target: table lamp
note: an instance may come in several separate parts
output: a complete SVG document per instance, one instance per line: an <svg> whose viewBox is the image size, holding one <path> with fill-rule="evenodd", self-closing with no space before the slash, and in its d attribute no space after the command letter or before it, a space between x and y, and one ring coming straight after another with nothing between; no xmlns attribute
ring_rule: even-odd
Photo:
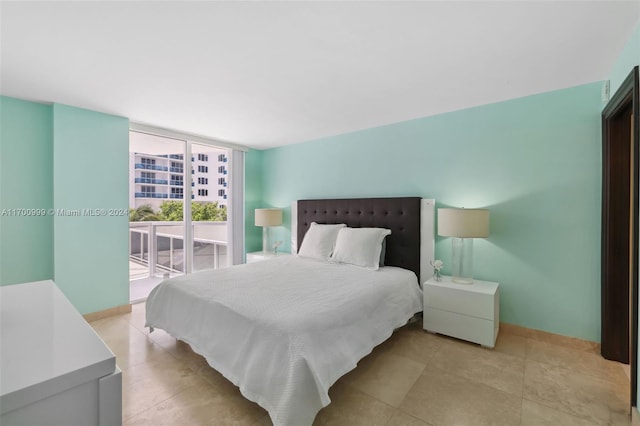
<svg viewBox="0 0 640 426"><path fill-rule="evenodd" d="M473 284L473 238L486 238L489 234L489 210L485 209L441 208L438 211L438 236L453 237L452 244L452 281L457 283L466 284Z"/></svg>
<svg viewBox="0 0 640 426"><path fill-rule="evenodd" d="M283 210L278 208L264 208L260 209L255 209L255 226L259 226L263 227L263 252L268 252L268 228L274 226L278 226L282 225L283 219Z"/></svg>

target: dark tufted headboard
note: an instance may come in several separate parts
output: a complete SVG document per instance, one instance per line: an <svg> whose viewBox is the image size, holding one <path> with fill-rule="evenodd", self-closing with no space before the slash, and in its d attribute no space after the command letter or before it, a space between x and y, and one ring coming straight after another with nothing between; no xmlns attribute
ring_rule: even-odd
<svg viewBox="0 0 640 426"><path fill-rule="evenodd" d="M421 219L421 197L404 197L402 198L376 198L342 199L300 200L297 203L297 240L299 248L307 230L312 222L327 224L345 223L348 227L377 227L390 229L392 233L387 237L385 265L402 267L413 271L420 277Z"/></svg>

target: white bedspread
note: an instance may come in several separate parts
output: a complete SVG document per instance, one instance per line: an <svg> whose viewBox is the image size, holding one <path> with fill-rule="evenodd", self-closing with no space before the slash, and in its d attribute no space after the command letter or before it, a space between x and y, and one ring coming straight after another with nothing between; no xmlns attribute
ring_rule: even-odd
<svg viewBox="0 0 640 426"><path fill-rule="evenodd" d="M422 309L422 298L415 273L400 268L385 267L375 271L348 265L333 264L290 256L283 256L270 260L178 277L162 282L152 291L147 300L146 326L164 329L173 336L190 344L194 351L204 356L210 365L239 387L244 396L265 408L276 426L298 426L311 425L318 411L330 403L328 389L340 377L355 367L358 361L391 335L393 331Z"/></svg>

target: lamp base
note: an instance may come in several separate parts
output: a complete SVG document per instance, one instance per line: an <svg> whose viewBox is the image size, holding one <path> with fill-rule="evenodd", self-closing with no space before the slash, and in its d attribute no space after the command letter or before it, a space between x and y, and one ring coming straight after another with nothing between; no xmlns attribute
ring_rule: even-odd
<svg viewBox="0 0 640 426"><path fill-rule="evenodd" d="M452 276L452 282L459 284L464 284L468 285L473 284L473 279L471 279L460 277Z"/></svg>
<svg viewBox="0 0 640 426"><path fill-rule="evenodd" d="M473 284L473 238L460 238L454 237L452 240L452 282L463 284Z"/></svg>
<svg viewBox="0 0 640 426"><path fill-rule="evenodd" d="M262 250L264 253L268 253L269 252L268 245L268 227L264 226L266 227L263 227L262 249Z"/></svg>

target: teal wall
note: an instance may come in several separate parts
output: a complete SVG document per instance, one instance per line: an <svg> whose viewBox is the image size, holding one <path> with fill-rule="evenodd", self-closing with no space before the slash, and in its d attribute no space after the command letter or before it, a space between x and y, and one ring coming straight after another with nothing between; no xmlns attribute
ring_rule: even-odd
<svg viewBox="0 0 640 426"><path fill-rule="evenodd" d="M254 220L255 218L254 209L263 207L262 200L262 151L251 149L245 154L245 253L248 252L258 251L262 249L262 228L256 227Z"/></svg>
<svg viewBox="0 0 640 426"><path fill-rule="evenodd" d="M46 105L0 96L0 209L26 208L51 210L122 209L126 213L128 208L128 119L56 104ZM45 279L53 279L78 310L84 314L129 303L128 260L128 215L112 216L88 216L85 212L78 216L67 216L48 212L44 217L0 215L0 284L6 285Z"/></svg>
<svg viewBox="0 0 640 426"><path fill-rule="evenodd" d="M624 80L635 66L640 65L640 22L639 22L630 38L627 42L623 50L617 59L608 78L610 81L610 85L611 97L614 94Z"/></svg>
<svg viewBox="0 0 640 426"><path fill-rule="evenodd" d="M485 207L491 210L491 236L475 242L475 278L501 282L501 321L541 330L600 341L600 197L601 189L600 82L557 91L268 150L263 153L263 203L288 209L293 199L319 197L419 196L435 198L438 207ZM436 256L445 262L445 272L449 272L451 243L449 238L436 238ZM280 236L288 243L291 230L285 229Z"/></svg>
<svg viewBox="0 0 640 426"><path fill-rule="evenodd" d="M53 207L52 164L52 113L51 106L33 103L6 97L0 97L0 211L4 211L0 218L0 285L5 285L53 278L53 216L12 216L4 209L42 209L47 210Z"/></svg>
<svg viewBox="0 0 640 426"><path fill-rule="evenodd" d="M107 213L96 216L66 216L58 214L54 220L54 258L55 282L75 306L83 313L94 312L129 303L128 250L128 214L108 214L114 210L128 212L129 147L129 123L127 119L57 104L53 105L53 154L54 206L56 210L104 209Z"/></svg>

